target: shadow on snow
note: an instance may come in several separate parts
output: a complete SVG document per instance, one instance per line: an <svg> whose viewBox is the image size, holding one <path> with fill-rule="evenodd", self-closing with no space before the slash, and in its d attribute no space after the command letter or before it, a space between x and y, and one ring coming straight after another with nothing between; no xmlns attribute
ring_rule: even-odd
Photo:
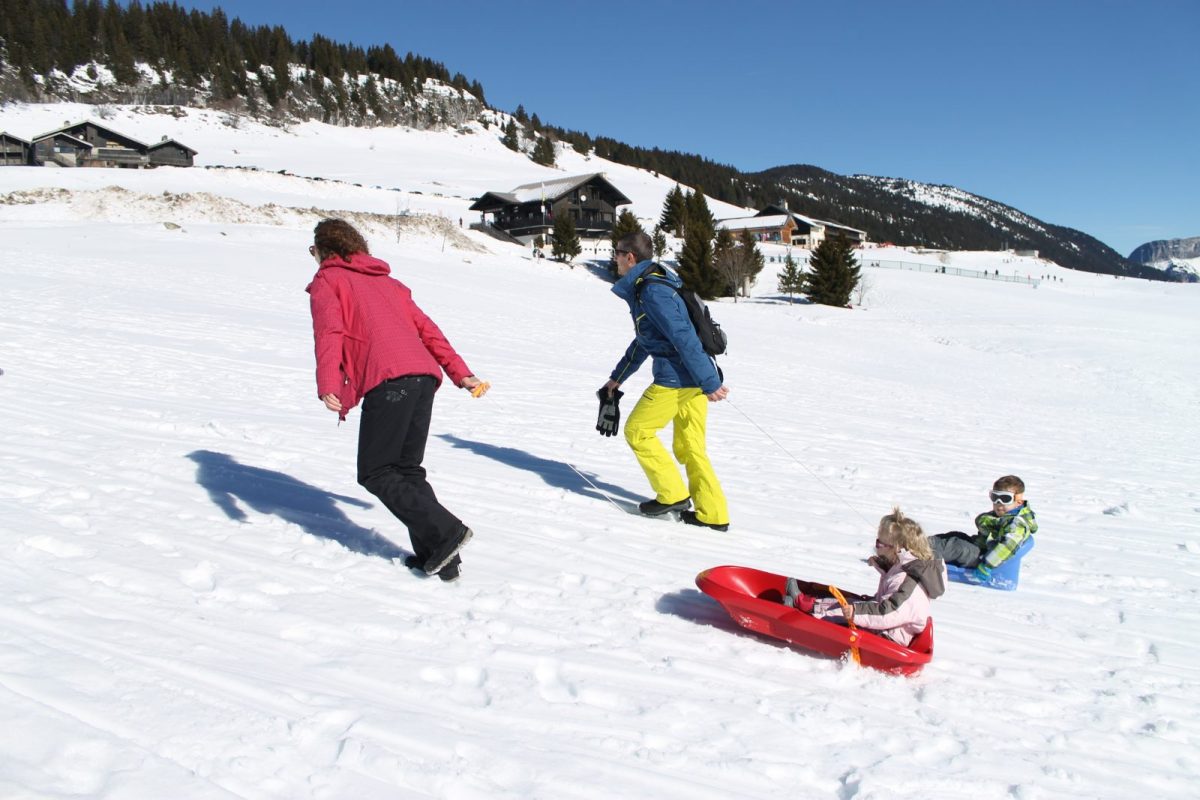
<svg viewBox="0 0 1200 800"><path fill-rule="evenodd" d="M663 595L657 600L655 608L659 613L668 614L698 625L715 628L723 632L771 646L776 649L789 650L818 660L835 661L839 659L812 651L743 627L737 624L721 606L717 601L696 589L685 589Z"/></svg>
<svg viewBox="0 0 1200 800"><path fill-rule="evenodd" d="M642 498L620 487L601 481L592 472L578 471L569 464L540 457L519 449L463 439L451 434L437 434L442 439L454 447L468 450L511 467L527 471L539 476L546 484L591 498L612 501L627 512L640 515L636 505Z"/></svg>
<svg viewBox="0 0 1200 800"><path fill-rule="evenodd" d="M276 516L300 527L309 534L336 542L353 552L390 559L402 556L407 552L373 530L358 525L348 518L335 503L339 501L365 509L372 508L372 504L359 499L331 493L280 472L241 464L227 454L198 449L186 456L197 464L196 480L208 493L211 500L232 520L245 521L248 514L239 506L238 501L258 513Z"/></svg>

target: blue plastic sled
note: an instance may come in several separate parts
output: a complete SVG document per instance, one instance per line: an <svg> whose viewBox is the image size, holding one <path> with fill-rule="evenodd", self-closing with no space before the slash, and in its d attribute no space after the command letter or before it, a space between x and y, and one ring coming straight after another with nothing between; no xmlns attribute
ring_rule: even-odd
<svg viewBox="0 0 1200 800"><path fill-rule="evenodd" d="M998 567L992 570L990 580L982 581L975 576L974 568L966 568L950 564L946 565L948 576L951 581L987 587L1000 590L1013 591L1018 587L1021 560L1034 546L1034 539L1031 535L1009 559L1004 562Z"/></svg>

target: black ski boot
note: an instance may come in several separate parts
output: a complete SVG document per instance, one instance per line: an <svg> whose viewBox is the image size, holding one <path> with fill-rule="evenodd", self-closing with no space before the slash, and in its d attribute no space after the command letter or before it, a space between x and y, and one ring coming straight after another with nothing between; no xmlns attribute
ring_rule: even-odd
<svg viewBox="0 0 1200 800"><path fill-rule="evenodd" d="M683 511L689 508L691 503L690 497L687 497L674 503L661 503L655 499L648 500L639 504L639 509L642 514L648 516L660 516L673 511Z"/></svg>
<svg viewBox="0 0 1200 800"><path fill-rule="evenodd" d="M724 532L729 530L729 523L723 524L706 523L698 519L696 512L687 510L683 510L680 515L683 522L690 525L698 526Z"/></svg>

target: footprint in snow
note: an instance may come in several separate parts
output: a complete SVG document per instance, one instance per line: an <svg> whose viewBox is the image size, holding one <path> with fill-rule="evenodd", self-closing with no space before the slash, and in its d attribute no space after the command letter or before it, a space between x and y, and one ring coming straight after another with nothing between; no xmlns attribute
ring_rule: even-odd
<svg viewBox="0 0 1200 800"><path fill-rule="evenodd" d="M204 561L189 570L184 570L180 572L181 581L191 589L198 592L211 592L215 587L215 578L216 566L210 562Z"/></svg>
<svg viewBox="0 0 1200 800"><path fill-rule="evenodd" d="M64 540L46 535L41 535L24 539L23 544L27 547L61 558L73 558L88 557L94 555L94 551Z"/></svg>

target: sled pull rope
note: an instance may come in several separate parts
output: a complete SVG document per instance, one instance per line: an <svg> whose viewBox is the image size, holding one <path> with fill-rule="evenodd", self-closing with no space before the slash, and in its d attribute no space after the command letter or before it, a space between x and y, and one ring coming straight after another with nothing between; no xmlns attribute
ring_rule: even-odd
<svg viewBox="0 0 1200 800"><path fill-rule="evenodd" d="M838 602L847 621L850 632L849 640L851 656L855 664L861 665L861 655L857 643L859 639L860 635L856 626L853 620L853 615L849 604L842 593L836 586L830 585L829 589L832 595Z"/></svg>
<svg viewBox="0 0 1200 800"><path fill-rule="evenodd" d="M563 462L588 484L620 511L627 514L626 509L620 506L609 493L597 486L586 474L581 471L573 464L568 462Z"/></svg>
<svg viewBox="0 0 1200 800"><path fill-rule="evenodd" d="M757 423L731 401L727 397L725 401L747 420L753 426L792 460L803 468L832 495L839 500L869 526L874 526L877 524L870 521L853 506L817 475L805 464L797 458Z"/></svg>

